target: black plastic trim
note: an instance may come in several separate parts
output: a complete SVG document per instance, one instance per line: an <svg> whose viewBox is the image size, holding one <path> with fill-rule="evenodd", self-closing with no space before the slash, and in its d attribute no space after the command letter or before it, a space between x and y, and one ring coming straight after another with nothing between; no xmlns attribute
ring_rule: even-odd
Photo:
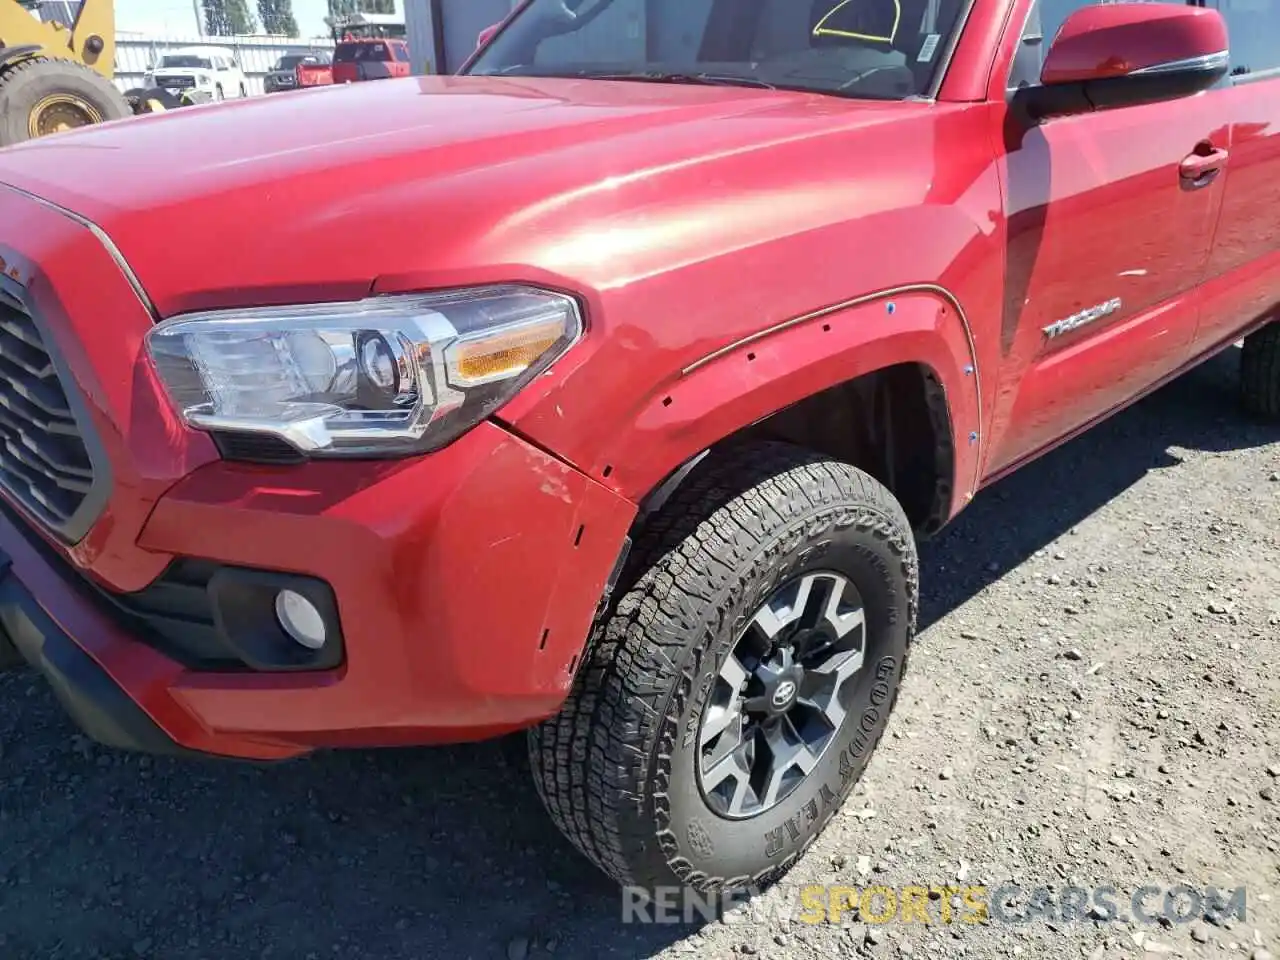
<svg viewBox="0 0 1280 960"><path fill-rule="evenodd" d="M213 573L207 586L218 636L222 643L251 669L262 672L325 671L341 666L344 655L344 643L336 599L330 585L314 577L222 565ZM317 608L326 624L326 642L319 651L308 650L291 639L279 622L274 611L275 595L286 589L301 594Z"/></svg>
<svg viewBox="0 0 1280 960"><path fill-rule="evenodd" d="M207 755L181 746L171 739L111 678L103 668L69 638L43 610L26 588L9 572L9 558L0 553L4 565L0 573L0 626L7 642L17 649L26 661L46 678L58 699L79 727L91 738L107 746L146 753L193 757Z"/></svg>
<svg viewBox="0 0 1280 960"><path fill-rule="evenodd" d="M271 434L259 433L236 433L219 431L210 434L222 458L226 460L269 465L299 465L308 461L308 457L286 441Z"/></svg>
<svg viewBox="0 0 1280 960"><path fill-rule="evenodd" d="M106 589L78 571L5 502L0 502L0 513L10 521L28 543L67 583L104 615L137 640L193 672L220 673L322 671L338 666L344 657L344 644L335 595L326 582L307 576L224 566L214 561L191 558L176 558L155 581L137 592L117 593ZM295 589L316 603L333 627L333 640L318 657L289 657L291 641L283 645L285 652L277 660L253 655L253 645L249 646L249 660L244 658L245 644L232 640L216 607L224 593L214 591L214 582L220 578L222 584L252 581L262 589ZM266 618L266 624L253 627L258 641L277 628L273 610L260 606L257 612Z"/></svg>

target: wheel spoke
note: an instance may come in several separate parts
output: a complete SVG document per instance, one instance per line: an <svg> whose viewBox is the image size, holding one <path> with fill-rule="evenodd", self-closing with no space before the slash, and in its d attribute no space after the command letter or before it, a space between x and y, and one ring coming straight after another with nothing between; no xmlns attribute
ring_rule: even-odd
<svg viewBox="0 0 1280 960"><path fill-rule="evenodd" d="M834 679L836 683L840 684L860 670L863 664L863 650L860 646L858 649L838 651L831 654L822 663L810 668L808 672L830 679Z"/></svg>
<svg viewBox="0 0 1280 960"><path fill-rule="evenodd" d="M794 588L794 592L790 590L777 594L758 611L753 622L768 639L775 639L787 627L799 620L803 615L810 601L810 596L817 579L817 575L809 575L801 579Z"/></svg>
<svg viewBox="0 0 1280 960"><path fill-rule="evenodd" d="M719 671L719 677L734 690L738 690L749 677L749 673L736 654L731 653Z"/></svg>
<svg viewBox="0 0 1280 960"><path fill-rule="evenodd" d="M821 664L809 670L807 677L822 681L821 691L807 689L802 702L817 709L833 730L839 728L846 716L846 710L840 695L845 682L861 670L864 659L863 649L835 652Z"/></svg>
<svg viewBox="0 0 1280 960"><path fill-rule="evenodd" d="M742 814L752 793L750 785L750 765L746 757L748 744L741 743L707 768L703 774L703 785L707 793L720 796L724 800L727 814L734 816ZM723 788L728 784L732 786L727 793Z"/></svg>
<svg viewBox="0 0 1280 960"><path fill-rule="evenodd" d="M708 708L702 727L699 746L704 748L723 733L731 733L734 747L741 741L742 703L736 693L730 703L724 706L715 705Z"/></svg>
<svg viewBox="0 0 1280 960"><path fill-rule="evenodd" d="M831 626L838 638L842 639L855 629L865 625L865 613L860 605L841 614L840 609L847 583L843 578L832 578L834 583L823 612L823 617Z"/></svg>
<svg viewBox="0 0 1280 960"><path fill-rule="evenodd" d="M796 770L801 775L807 775L817 763L817 759L806 742L798 733L788 717L782 717L776 722L768 726L764 735L766 744L772 755L762 802L766 807L776 802L789 774Z"/></svg>

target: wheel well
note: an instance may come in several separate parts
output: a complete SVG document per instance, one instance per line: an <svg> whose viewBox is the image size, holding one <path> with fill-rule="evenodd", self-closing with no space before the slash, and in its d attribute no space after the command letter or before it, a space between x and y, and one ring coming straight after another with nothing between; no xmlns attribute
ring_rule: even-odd
<svg viewBox="0 0 1280 960"><path fill-rule="evenodd" d="M802 446L856 466L875 477L895 495L919 535L928 536L940 530L950 517L955 475L955 453L949 411L944 388L936 374L924 364L908 363L888 367L829 388L777 412L723 439L716 447L758 440L780 440ZM651 494L642 507L642 515L652 514L703 458L715 452L713 448L688 461Z"/></svg>

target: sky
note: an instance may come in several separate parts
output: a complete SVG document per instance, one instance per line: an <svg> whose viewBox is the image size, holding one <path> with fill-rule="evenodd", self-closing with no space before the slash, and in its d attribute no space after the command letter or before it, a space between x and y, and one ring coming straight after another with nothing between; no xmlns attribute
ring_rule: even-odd
<svg viewBox="0 0 1280 960"><path fill-rule="evenodd" d="M195 0L115 0L117 30L193 36L197 34L194 7ZM293 0L293 10L303 37L327 34L323 18L327 11L326 0ZM250 0L250 9L256 14L256 0Z"/></svg>

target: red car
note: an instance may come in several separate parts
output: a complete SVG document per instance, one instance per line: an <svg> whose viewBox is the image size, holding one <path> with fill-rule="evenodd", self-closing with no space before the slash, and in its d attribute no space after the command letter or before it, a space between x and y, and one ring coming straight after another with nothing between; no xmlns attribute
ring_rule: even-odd
<svg viewBox="0 0 1280 960"><path fill-rule="evenodd" d="M264 89L266 93L282 92L307 87L332 84L331 55L326 51L310 51L305 53L286 54L278 60L264 79Z"/></svg>
<svg viewBox="0 0 1280 960"><path fill-rule="evenodd" d="M345 39L336 45L333 58L332 82L338 84L410 76L411 70L408 46L405 40L373 38Z"/></svg>
<svg viewBox="0 0 1280 960"><path fill-rule="evenodd" d="M45 674L77 723L102 742L139 750L275 760L322 748L466 741L527 729L537 789L554 819L592 861L623 883L731 887L781 876L829 821L866 767L900 691L920 602L916 540L936 533L987 485L1244 337L1241 393L1254 414L1280 420L1280 42L1232 6L1032 0L827 0L814 4L649 2L644 25L614 0L531 0L455 75L351 87L340 96L266 99L99 125L0 152L0 619L9 645Z"/></svg>

